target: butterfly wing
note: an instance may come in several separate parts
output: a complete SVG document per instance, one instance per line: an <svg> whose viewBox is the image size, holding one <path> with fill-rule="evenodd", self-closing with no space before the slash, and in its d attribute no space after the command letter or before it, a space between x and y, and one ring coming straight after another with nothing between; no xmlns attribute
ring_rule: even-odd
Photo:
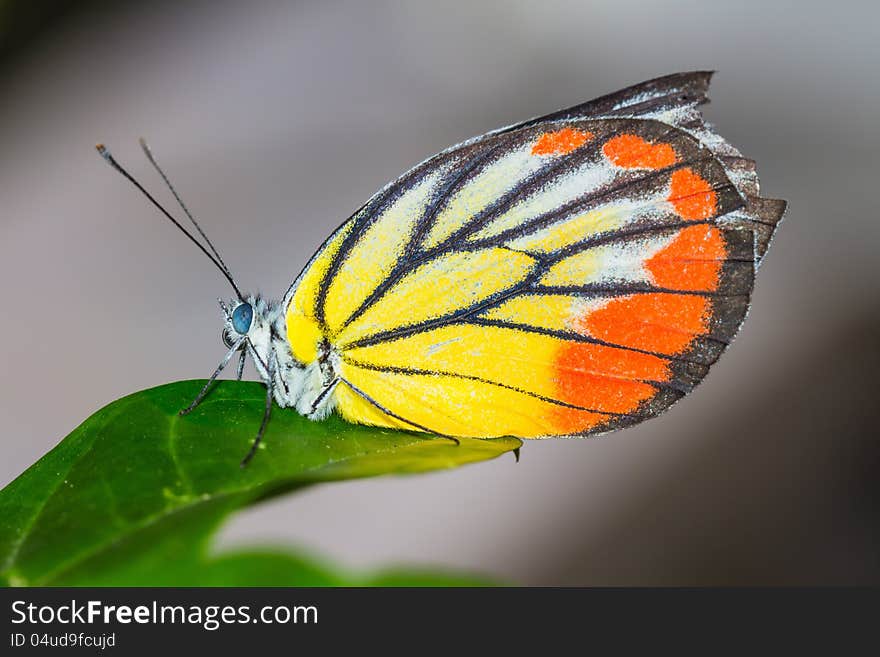
<svg viewBox="0 0 880 657"><path fill-rule="evenodd" d="M452 148L424 162L378 193L329 239L305 269L285 299L288 335L293 355L305 364L315 360L322 340L337 354L336 407L350 421L424 430L446 435L543 437L608 431L655 415L694 388L733 337L746 313L755 272L784 209L784 203L760 198L754 165L704 124L696 106L705 101L708 73L664 77L561 112L493 132Z"/></svg>

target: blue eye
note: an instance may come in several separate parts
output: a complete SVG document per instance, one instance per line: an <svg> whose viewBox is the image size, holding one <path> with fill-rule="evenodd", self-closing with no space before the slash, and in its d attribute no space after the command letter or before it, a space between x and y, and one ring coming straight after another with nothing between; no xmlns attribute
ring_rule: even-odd
<svg viewBox="0 0 880 657"><path fill-rule="evenodd" d="M242 303L236 307L232 314L232 326L238 333L243 335L247 334L252 322L253 314L253 310L250 304L246 303Z"/></svg>

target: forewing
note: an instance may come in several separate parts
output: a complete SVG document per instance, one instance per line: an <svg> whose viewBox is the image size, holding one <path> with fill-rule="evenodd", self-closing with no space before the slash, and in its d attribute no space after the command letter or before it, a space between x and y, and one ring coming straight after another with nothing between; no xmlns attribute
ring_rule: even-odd
<svg viewBox="0 0 880 657"><path fill-rule="evenodd" d="M318 339L326 339L340 355L337 407L351 421L422 429L448 435L537 437L602 432L655 415L692 389L732 339L747 310L754 274L785 204L760 198L754 165L703 124L696 105L704 102L708 73L674 75L464 143L426 161L380 192L326 242L288 295L288 333L295 356L307 362Z"/></svg>

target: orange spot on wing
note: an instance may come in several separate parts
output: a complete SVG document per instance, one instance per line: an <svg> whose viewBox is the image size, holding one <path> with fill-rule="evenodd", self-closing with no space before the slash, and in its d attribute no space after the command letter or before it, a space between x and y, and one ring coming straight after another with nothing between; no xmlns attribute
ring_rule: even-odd
<svg viewBox="0 0 880 657"><path fill-rule="evenodd" d="M579 433L587 431L610 419L609 415L594 413L564 406L554 405L550 411L550 415L549 419L557 434L562 435Z"/></svg>
<svg viewBox="0 0 880 657"><path fill-rule="evenodd" d="M653 144L636 135L630 134L623 134L614 137L604 144L603 151L606 157L615 165L622 168L636 168L659 169L670 166L675 163L677 159L676 154L672 146L666 143Z"/></svg>
<svg viewBox="0 0 880 657"><path fill-rule="evenodd" d="M709 300L703 296L657 293L618 298L585 316L581 324L591 336L609 342L670 355L681 353L689 346L694 337L708 331Z"/></svg>
<svg viewBox="0 0 880 657"><path fill-rule="evenodd" d="M567 403L600 411L597 415L565 407L554 408L551 420L561 433L578 433L596 427L608 419L600 413L631 413L657 393L657 389L645 381L665 382L672 377L667 359L623 347L672 355L685 351L695 337L708 332L710 300L702 296L665 293L654 293L619 298L598 309L572 319L573 330L622 347L568 341L559 349L553 370L556 381L556 398ZM718 288L721 266L727 254L722 233L714 226L699 225L681 229L670 243L644 263L658 286L679 290L714 291Z"/></svg>
<svg viewBox="0 0 880 657"><path fill-rule="evenodd" d="M556 396L560 401L588 408L615 413L624 413L634 411L641 402L656 394L656 389L641 380L664 381L669 379L668 362L662 358L629 350L588 343L568 342L561 347L555 362ZM555 409L552 421L561 433L584 431L605 421L608 417L601 414L585 415L583 411L562 407Z"/></svg>
<svg viewBox="0 0 880 657"><path fill-rule="evenodd" d="M673 241L645 262L645 267L650 273L656 285L670 289L692 291L714 291L718 288L720 271L727 252L722 234L715 226L697 225L680 230Z"/></svg>
<svg viewBox="0 0 880 657"><path fill-rule="evenodd" d="M566 154L572 152L594 137L592 133L578 130L567 127L558 131L543 133L534 144L531 151L532 155Z"/></svg>
<svg viewBox="0 0 880 657"><path fill-rule="evenodd" d="M685 220L697 220L710 218L715 214L717 197L710 184L690 168L674 171L671 176L671 187L668 199L673 205L676 213Z"/></svg>
<svg viewBox="0 0 880 657"><path fill-rule="evenodd" d="M668 361L656 356L609 346L580 342L565 342L556 363L561 371L579 376L583 374L632 380L641 380L664 381L669 378Z"/></svg>

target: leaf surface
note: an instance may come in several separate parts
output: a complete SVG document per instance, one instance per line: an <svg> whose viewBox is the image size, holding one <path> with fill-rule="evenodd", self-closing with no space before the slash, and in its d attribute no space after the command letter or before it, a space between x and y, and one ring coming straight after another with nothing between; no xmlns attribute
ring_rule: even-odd
<svg viewBox="0 0 880 657"><path fill-rule="evenodd" d="M261 421L266 389L258 382L221 381L189 416L177 415L194 397L204 381L181 381L134 393L99 410L0 493L0 583L15 585L56 585L174 583L176 578L162 576L170 560L205 566L205 578L213 568L215 582L221 581L217 564L206 557L211 536L226 516L242 506L311 484L387 474L406 474L451 468L496 457L519 448L522 442L511 437L490 440L462 439L460 445L440 437L350 424L335 416L314 423L290 409L275 408L261 448L246 468L238 467ZM265 574L264 561L249 554L219 558L245 572L243 564ZM274 555L278 560L298 558Z"/></svg>

